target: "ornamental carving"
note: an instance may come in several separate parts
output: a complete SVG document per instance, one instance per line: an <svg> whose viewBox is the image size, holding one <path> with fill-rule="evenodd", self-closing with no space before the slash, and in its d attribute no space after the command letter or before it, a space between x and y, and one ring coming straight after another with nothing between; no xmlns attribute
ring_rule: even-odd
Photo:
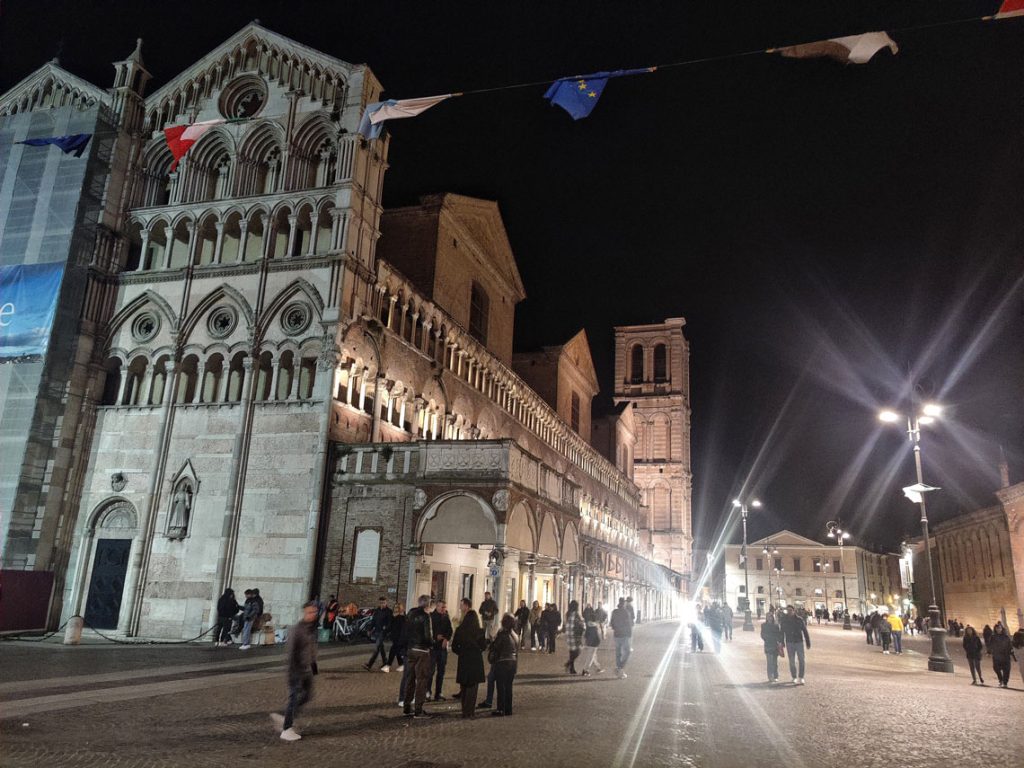
<svg viewBox="0 0 1024 768"><path fill-rule="evenodd" d="M217 307L210 312L207 322L207 329L211 337L217 339L221 339L230 335L237 325L238 314L233 307L225 305Z"/></svg>
<svg viewBox="0 0 1024 768"><path fill-rule="evenodd" d="M500 447L490 448L447 447L437 448L430 446L427 451L426 470L431 471L500 471L503 467L503 459L504 449Z"/></svg>
<svg viewBox="0 0 1024 768"><path fill-rule="evenodd" d="M281 314L280 321L281 328L288 336L295 336L305 332L311 323L312 315L310 308L305 302L293 302L285 307Z"/></svg>
<svg viewBox="0 0 1024 768"><path fill-rule="evenodd" d="M507 512L509 507L509 501L510 499L508 490L504 489L500 489L493 494L492 499L492 506L497 510L501 512Z"/></svg>
<svg viewBox="0 0 1024 768"><path fill-rule="evenodd" d="M148 312L143 312L138 315L131 324L131 335L137 342L144 343L149 341L155 337L159 330L160 326L159 319L154 313Z"/></svg>
<svg viewBox="0 0 1024 768"><path fill-rule="evenodd" d="M114 492L120 492L127 486L127 478L122 472L116 472L111 475L111 487Z"/></svg>
<svg viewBox="0 0 1024 768"><path fill-rule="evenodd" d="M427 500L427 496L424 490L420 488L416 488L414 493L413 502L413 506L414 510L421 510L426 504Z"/></svg>

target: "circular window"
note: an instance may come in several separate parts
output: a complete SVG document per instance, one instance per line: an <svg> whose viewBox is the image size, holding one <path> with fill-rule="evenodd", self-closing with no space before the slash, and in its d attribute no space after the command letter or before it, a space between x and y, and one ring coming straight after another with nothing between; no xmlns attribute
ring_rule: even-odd
<svg viewBox="0 0 1024 768"><path fill-rule="evenodd" d="M250 75L238 78L226 86L222 92L219 102L219 108L222 115L229 119L254 117L260 112L267 100L267 85L261 78Z"/></svg>
<svg viewBox="0 0 1024 768"><path fill-rule="evenodd" d="M287 306L282 313L281 318L281 326L285 333L289 335L297 335L305 331L309 326L311 322L311 313L309 307L303 303L294 303Z"/></svg>
<svg viewBox="0 0 1024 768"><path fill-rule="evenodd" d="M223 338L229 335L235 328L237 324L237 314L233 307L227 306L222 306L216 308L210 313L207 324L210 335L215 338Z"/></svg>
<svg viewBox="0 0 1024 768"><path fill-rule="evenodd" d="M133 322L131 328L131 332L134 339L139 342L147 342L154 338L159 330L160 326L158 318L155 314L148 312L144 312L137 316Z"/></svg>

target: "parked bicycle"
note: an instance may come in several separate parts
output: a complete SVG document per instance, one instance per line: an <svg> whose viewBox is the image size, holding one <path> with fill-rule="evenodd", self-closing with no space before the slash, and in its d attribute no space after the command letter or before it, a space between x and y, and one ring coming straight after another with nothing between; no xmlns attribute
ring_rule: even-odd
<svg viewBox="0 0 1024 768"><path fill-rule="evenodd" d="M370 639L370 635L372 623L372 613L362 608L357 617L349 617L340 615L335 618L333 629L334 640L343 640L349 643Z"/></svg>

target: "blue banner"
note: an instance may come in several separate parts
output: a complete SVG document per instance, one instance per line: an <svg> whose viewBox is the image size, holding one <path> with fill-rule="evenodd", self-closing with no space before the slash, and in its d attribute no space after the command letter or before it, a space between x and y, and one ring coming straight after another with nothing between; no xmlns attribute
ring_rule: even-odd
<svg viewBox="0 0 1024 768"><path fill-rule="evenodd" d="M64 263L55 263L0 266L0 362L14 362L41 359L46 353L60 290Z"/></svg>

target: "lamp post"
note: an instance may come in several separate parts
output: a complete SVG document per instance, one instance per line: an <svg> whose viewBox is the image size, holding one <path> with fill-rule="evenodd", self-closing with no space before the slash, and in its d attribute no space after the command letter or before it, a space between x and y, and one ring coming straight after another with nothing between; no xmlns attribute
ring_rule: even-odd
<svg viewBox="0 0 1024 768"><path fill-rule="evenodd" d="M845 574L844 544L850 537L849 532L844 530L840 521L830 521L826 524L827 530L827 537L835 539L840 551L840 570L842 574L843 582L843 603L844 607L843 614L843 629L848 631L852 629L848 607L848 595Z"/></svg>
<svg viewBox="0 0 1024 768"><path fill-rule="evenodd" d="M774 562L773 557L778 554L778 550L771 545L771 541L769 538L762 550L763 554L769 559L770 563L768 570L768 599L769 603L768 607L772 608L772 601L773 597L771 576Z"/></svg>
<svg viewBox="0 0 1024 768"><path fill-rule="evenodd" d="M921 426L933 423L942 411L940 406L930 403L924 405L919 413L912 416L906 416L908 438L913 445L917 481L917 485L904 489L905 495L920 506L922 528L928 565L932 601L929 607L929 632L931 637L932 647L928 662L929 671L953 673L953 665L946 646L947 632L941 625L941 619L935 584L928 525L925 496L928 491L937 489L924 485L923 478L920 441L921 433ZM890 410L879 413L879 419L886 423L895 423L902 420L903 416Z"/></svg>
<svg viewBox="0 0 1024 768"><path fill-rule="evenodd" d="M750 599L748 569L747 544L747 524L748 506L737 499L733 501L733 507L741 510L743 534L743 542L741 553L744 569L744 584L745 598L743 631L754 631L750 606ZM761 504L759 500L755 499L750 502L750 508L760 508Z"/></svg>

